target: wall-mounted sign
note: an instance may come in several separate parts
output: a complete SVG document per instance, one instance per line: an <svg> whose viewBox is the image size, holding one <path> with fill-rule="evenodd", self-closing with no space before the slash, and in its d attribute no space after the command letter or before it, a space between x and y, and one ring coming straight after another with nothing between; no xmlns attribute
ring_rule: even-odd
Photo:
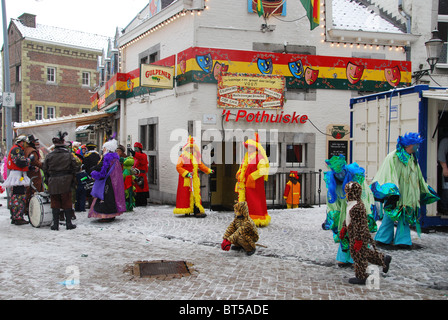
<svg viewBox="0 0 448 320"><path fill-rule="evenodd" d="M2 105L5 107L15 107L15 93L11 92L4 92L2 98Z"/></svg>
<svg viewBox="0 0 448 320"><path fill-rule="evenodd" d="M268 123L291 124L302 124L306 123L308 119L308 115L303 115L295 112L292 114L285 113L282 111L279 113L268 113L266 110L254 112L243 110L239 110L235 115L229 110L223 110L222 115L224 117L224 121L228 122L231 120L236 121L234 122L243 121L257 123Z"/></svg>
<svg viewBox="0 0 448 320"><path fill-rule="evenodd" d="M283 94L285 87L285 77L278 75L268 75L248 74L230 73L224 72L218 76L218 88L217 101L218 107L225 108L251 108L274 109L279 109L283 107Z"/></svg>
<svg viewBox="0 0 448 320"><path fill-rule="evenodd" d="M332 124L327 125L327 159L329 159L333 156L338 156L341 154L345 156L346 160L349 159L349 151L350 129L348 125Z"/></svg>
<svg viewBox="0 0 448 320"><path fill-rule="evenodd" d="M166 67L146 64L142 64L140 70L140 86L146 87L159 88L172 89L173 87L174 69L171 67Z"/></svg>

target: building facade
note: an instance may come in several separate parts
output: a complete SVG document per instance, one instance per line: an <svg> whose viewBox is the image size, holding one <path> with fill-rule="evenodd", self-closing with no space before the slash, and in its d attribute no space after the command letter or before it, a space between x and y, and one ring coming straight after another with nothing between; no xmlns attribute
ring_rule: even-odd
<svg viewBox="0 0 448 320"><path fill-rule="evenodd" d="M43 25L36 23L36 16L25 13L17 19L12 19L8 29L10 66L11 90L16 96L16 106L13 110L12 117L13 122L22 122L46 119L77 114L90 111L90 97L94 89L99 83L97 68L98 57L102 55L102 50L107 47L108 37Z"/></svg>
<svg viewBox="0 0 448 320"><path fill-rule="evenodd" d="M351 117L349 106L351 98L374 93L391 91L416 84L415 72L427 68L425 44L431 37L431 32L444 18L438 12L439 1L393 0L341 0L309 1L320 6L308 12L300 1L263 0L264 14L257 14L257 1L179 0L163 2L158 8L152 0L122 32L117 41L119 52L119 72L105 87L103 99L98 95L92 99L92 108L106 108L119 100L119 139L121 144L133 145L136 141L141 142L150 161L148 176L151 201L174 204L176 195L177 175L175 167L179 151L190 134L201 145L204 162L215 170L215 175L203 179L203 199L214 205L230 208L236 198L234 191L235 175L245 151L243 142L258 133L266 150L270 163L270 174L267 184L267 202L280 205L286 177L290 170L298 171L302 184L302 203L315 204L325 202L325 187L320 175L326 168L325 159L341 153L350 158L350 133ZM431 74L418 79L419 83L446 83L443 58ZM165 87L166 81L171 82L172 87Z"/></svg>

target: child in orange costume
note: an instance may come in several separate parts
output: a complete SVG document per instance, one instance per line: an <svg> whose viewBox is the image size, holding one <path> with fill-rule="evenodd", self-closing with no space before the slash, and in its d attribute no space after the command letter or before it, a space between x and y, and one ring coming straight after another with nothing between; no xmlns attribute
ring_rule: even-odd
<svg viewBox="0 0 448 320"><path fill-rule="evenodd" d="M298 172L296 171L290 171L290 173L288 181L285 187L284 194L284 198L286 201L288 210L289 209L294 208L298 208L299 202L300 200L301 186L299 182Z"/></svg>
<svg viewBox="0 0 448 320"><path fill-rule="evenodd" d="M182 149L182 153L178 159L176 169L179 174L176 202L176 207L173 212L176 214L182 214L189 215L193 213L195 217L202 218L206 216L201 202L200 185L200 181L198 173L198 169L208 174L213 173L213 171L201 162L201 155L199 147L195 143L193 138L189 137L187 144Z"/></svg>
<svg viewBox="0 0 448 320"><path fill-rule="evenodd" d="M234 191L238 193L238 202L242 202L246 201L249 209L249 215L258 227L263 227L269 225L271 218L267 212L266 197L265 192L264 181L267 181L269 170L269 161L262 145L259 143L258 134L256 134L256 140L249 139L243 145L248 149L236 175L237 181Z"/></svg>

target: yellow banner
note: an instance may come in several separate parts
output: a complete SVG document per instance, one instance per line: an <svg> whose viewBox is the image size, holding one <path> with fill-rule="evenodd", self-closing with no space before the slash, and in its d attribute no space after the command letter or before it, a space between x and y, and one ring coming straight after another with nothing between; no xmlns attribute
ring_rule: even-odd
<svg viewBox="0 0 448 320"><path fill-rule="evenodd" d="M140 70L140 86L146 87L159 88L172 89L173 87L174 71L172 67L166 67L158 66L154 65L142 64Z"/></svg>

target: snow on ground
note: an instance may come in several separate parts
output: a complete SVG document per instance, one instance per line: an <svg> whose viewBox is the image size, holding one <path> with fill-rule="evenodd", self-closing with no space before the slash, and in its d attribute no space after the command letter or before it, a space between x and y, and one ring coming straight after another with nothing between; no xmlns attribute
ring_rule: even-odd
<svg viewBox="0 0 448 320"><path fill-rule="evenodd" d="M209 300L239 299L243 300L338 299L447 299L448 289L448 234L444 232L423 233L420 238L413 230L412 237L418 249L410 250L394 250L387 248L380 249L393 257L389 274L381 274L380 289L374 290L348 284L348 279L354 276L353 268L341 268L336 265L337 244L333 242L331 232L322 230L321 225L325 218L325 206L284 210L269 210L272 220L270 226L259 229L261 247L251 256L232 251L225 252L220 249L223 234L233 218L233 212L207 211L208 216L203 219L173 215L173 206L163 205L149 205L145 208L136 208L133 212L125 213L109 223L87 218L87 212L77 213L76 230L67 230L61 225L59 231L53 231L48 227L35 228L30 225L17 226L11 225L5 199L2 194L0 212L0 299L47 299L52 300L67 299L138 300L142 299ZM134 262L149 260L181 260L194 264L192 276L171 280L135 279L129 271ZM79 281L68 286L62 284L68 279Z"/></svg>

